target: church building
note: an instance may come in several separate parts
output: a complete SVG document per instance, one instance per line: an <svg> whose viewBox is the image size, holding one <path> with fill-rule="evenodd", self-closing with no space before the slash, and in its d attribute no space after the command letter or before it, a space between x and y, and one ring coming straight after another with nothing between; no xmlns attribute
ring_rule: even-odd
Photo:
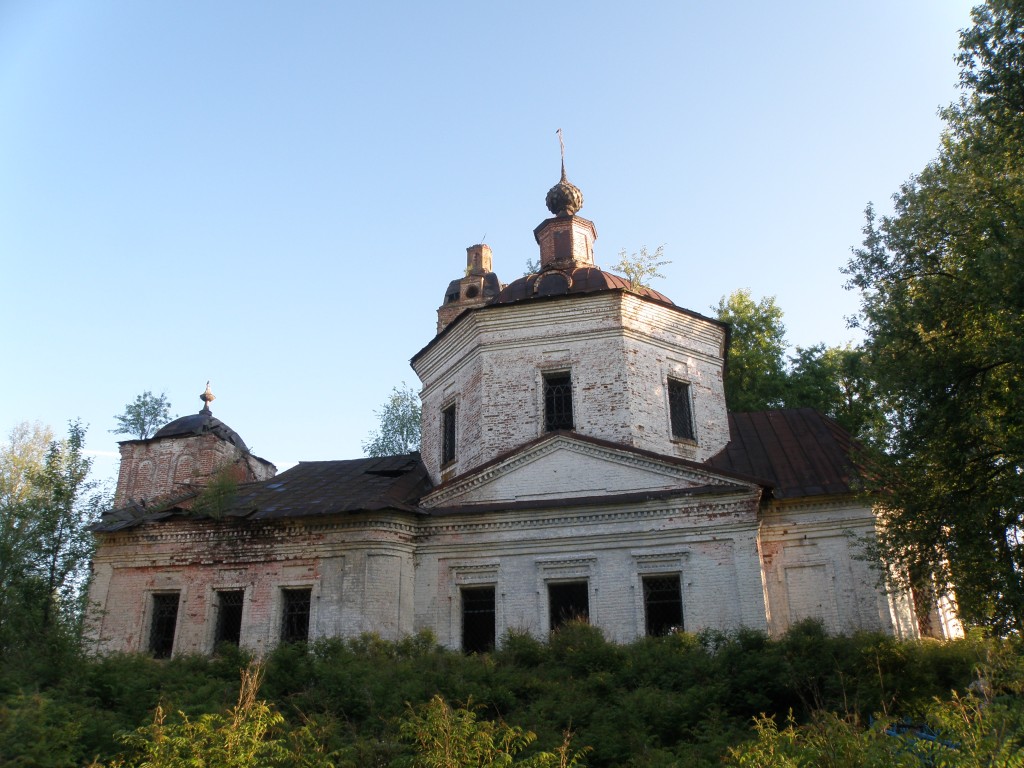
<svg viewBox="0 0 1024 768"><path fill-rule="evenodd" d="M468 247L465 273L446 288L434 336L411 360L422 387L421 453L378 458L303 462L284 472L251 453L239 435L212 415L209 386L200 413L174 420L148 439L123 441L115 507L97 523L87 631L93 652L136 651L157 655L210 652L226 641L260 654L281 643L374 633L389 640L430 629L443 646L475 653L493 647L510 631L544 637L569 620L585 620L619 643L675 631L751 628L777 635L804 618L817 618L831 632L880 631L901 637L953 636L961 632L951 606L943 601L919 614L909 594L886 587L885 569L866 556L876 523L872 507L855 493L850 438L835 422L810 409L730 414L722 386L730 331L725 324L674 304L668 297L600 269L594 261L595 224L578 215L583 194L564 177L546 195L551 215L534 230L540 256L538 271L505 285L492 270L492 253L485 243Z"/></svg>

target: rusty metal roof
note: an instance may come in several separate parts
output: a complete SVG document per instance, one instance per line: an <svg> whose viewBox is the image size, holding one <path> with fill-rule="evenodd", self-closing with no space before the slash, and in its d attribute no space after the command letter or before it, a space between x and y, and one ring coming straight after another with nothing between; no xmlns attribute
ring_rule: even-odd
<svg viewBox="0 0 1024 768"><path fill-rule="evenodd" d="M415 504L431 485L418 452L404 455L350 460L303 462L267 481L241 485L224 513L224 517L258 520L333 515L368 511L393 510L421 513ZM97 532L112 532L182 514L188 514L202 489L198 488L175 499L145 505L134 503L126 507L108 512L91 529Z"/></svg>
<svg viewBox="0 0 1024 768"><path fill-rule="evenodd" d="M564 270L544 270L539 273L527 275L516 280L504 287L499 294L495 303L504 304L546 296L598 292L610 290L630 290L644 297L651 298L668 305L673 305L672 301L662 294L645 286L631 290L629 280L594 266L582 266Z"/></svg>
<svg viewBox="0 0 1024 768"><path fill-rule="evenodd" d="M772 485L775 498L791 498L850 493L854 491L856 474L852 459L855 443L849 434L835 422L811 408L771 410L749 413L729 414L730 442L720 453L708 460L709 466L763 479Z"/></svg>

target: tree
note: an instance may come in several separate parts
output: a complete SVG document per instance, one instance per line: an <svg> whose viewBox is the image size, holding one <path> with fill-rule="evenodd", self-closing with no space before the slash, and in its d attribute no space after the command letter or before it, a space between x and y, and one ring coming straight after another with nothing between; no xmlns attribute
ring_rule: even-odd
<svg viewBox="0 0 1024 768"><path fill-rule="evenodd" d="M110 433L131 435L139 439L147 439L171 419L170 412L170 404L165 393L155 396L148 390L135 398L134 402L127 404L122 414L113 416L119 425Z"/></svg>
<svg viewBox="0 0 1024 768"><path fill-rule="evenodd" d="M399 387L394 387L388 400L380 410L374 412L379 422L378 429L371 432L362 444L363 451L369 456L378 457L408 453L419 449L421 409L418 394L404 383Z"/></svg>
<svg viewBox="0 0 1024 768"><path fill-rule="evenodd" d="M797 347L795 356L790 356L783 397L785 408L812 407L836 421L853 436L865 440L871 440L885 433L884 412L876 395L874 382L870 377L864 349L849 345L832 347L819 344L805 348Z"/></svg>
<svg viewBox="0 0 1024 768"><path fill-rule="evenodd" d="M712 307L718 320L729 324L731 331L725 374L725 387L726 401L730 409L737 412L755 411L782 406L785 381L784 353L786 348L785 329L782 323L783 314L773 297L765 297L755 303L748 289L740 289L721 299L716 307Z"/></svg>
<svg viewBox="0 0 1024 768"><path fill-rule="evenodd" d="M625 249L621 250L619 254L620 261L612 268L623 275L629 280L631 289L636 290L649 287L651 280L655 278L665 279L663 275L658 272L659 268L672 262L668 260L663 260L664 250L664 244L657 248L652 255L644 245L639 252L628 256Z"/></svg>
<svg viewBox="0 0 1024 768"><path fill-rule="evenodd" d="M88 476L93 461L84 455L85 429L77 422L71 422L67 439L49 442L44 457L39 457L40 439L50 435L37 425L29 437L24 424L12 433L12 443L1 452L3 468L21 467L16 475L4 474L4 487L0 497L0 654L6 663L16 663L16 650L37 655L42 641L60 644L76 635L93 541L87 527L106 503L106 496Z"/></svg>
<svg viewBox="0 0 1024 768"><path fill-rule="evenodd" d="M869 484L886 505L881 547L914 580L934 579L955 590L963 618L998 630L1024 632L1024 156L1022 98L1024 91L1024 4L1017 0L991 0L973 11L974 27L961 33L961 82L968 93L943 113L946 126L938 157L894 195L894 214L878 219L869 205L862 248L856 249L846 269L850 286L861 293L860 324L867 336L865 347L872 372L890 415L890 429Z"/></svg>

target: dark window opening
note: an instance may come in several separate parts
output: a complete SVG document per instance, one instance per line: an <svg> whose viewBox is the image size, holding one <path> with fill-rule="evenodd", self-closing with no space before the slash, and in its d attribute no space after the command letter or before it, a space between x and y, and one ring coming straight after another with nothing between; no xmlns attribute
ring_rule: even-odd
<svg viewBox="0 0 1024 768"><path fill-rule="evenodd" d="M680 578L678 574L664 576L650 576L642 578L646 620L646 635L651 636L662 636L683 628L682 600Z"/></svg>
<svg viewBox="0 0 1024 768"><path fill-rule="evenodd" d="M462 607L462 650L466 653L481 653L493 650L496 638L495 589L492 585L480 587L466 587L461 589Z"/></svg>
<svg viewBox="0 0 1024 768"><path fill-rule="evenodd" d="M690 384L672 379L668 379L668 387L669 403L672 434L673 438L695 439L690 398Z"/></svg>
<svg viewBox="0 0 1024 768"><path fill-rule="evenodd" d="M311 602L311 589L306 588L302 589L283 589L283 601L281 643L287 643L304 642L308 640Z"/></svg>
<svg viewBox="0 0 1024 768"><path fill-rule="evenodd" d="M442 464L446 464L454 460L456 456L456 408L454 404L449 406L442 411Z"/></svg>
<svg viewBox="0 0 1024 768"><path fill-rule="evenodd" d="M172 655L179 603L179 593L166 593L152 595L152 616L150 638L150 650L155 658L168 658Z"/></svg>
<svg viewBox="0 0 1024 768"><path fill-rule="evenodd" d="M545 420L545 431L551 431L565 429L569 430L574 429L572 401L572 387L570 374L566 372L544 376Z"/></svg>
<svg viewBox="0 0 1024 768"><path fill-rule="evenodd" d="M570 621L589 622L589 594L587 581L548 583L550 629L553 631Z"/></svg>
<svg viewBox="0 0 1024 768"><path fill-rule="evenodd" d="M215 640L215 644L228 643L237 646L240 642L240 637L244 599L244 591L240 590L218 591L218 609Z"/></svg>

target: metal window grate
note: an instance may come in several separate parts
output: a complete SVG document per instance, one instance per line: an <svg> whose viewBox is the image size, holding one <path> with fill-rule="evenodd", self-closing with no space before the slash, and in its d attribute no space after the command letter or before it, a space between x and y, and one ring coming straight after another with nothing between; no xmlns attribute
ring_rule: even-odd
<svg viewBox="0 0 1024 768"><path fill-rule="evenodd" d="M168 658L172 655L179 603L179 593L153 594L152 617L150 639L150 650L155 658Z"/></svg>
<svg viewBox="0 0 1024 768"><path fill-rule="evenodd" d="M574 430L571 375L567 373L552 375L545 375L544 380L545 414L545 431L551 431L565 429Z"/></svg>
<svg viewBox="0 0 1024 768"><path fill-rule="evenodd" d="M308 641L311 600L311 589L283 589L283 601L281 643L287 643L303 642Z"/></svg>
<svg viewBox="0 0 1024 768"><path fill-rule="evenodd" d="M680 578L678 574L663 576L651 576L642 578L646 618L646 634L650 636L662 636L683 628L683 620Z"/></svg>
<svg viewBox="0 0 1024 768"><path fill-rule="evenodd" d="M481 587L466 587L461 590L462 606L462 650L466 653L483 653L494 649L496 637L495 591L494 586L483 586Z"/></svg>
<svg viewBox="0 0 1024 768"><path fill-rule="evenodd" d="M228 643L236 646L239 645L244 601L244 591L240 590L218 592L218 609L215 639L215 644Z"/></svg>
<svg viewBox="0 0 1024 768"><path fill-rule="evenodd" d="M442 410L442 464L446 464L454 460L456 455L456 409L454 404Z"/></svg>
<svg viewBox="0 0 1024 768"><path fill-rule="evenodd" d="M674 438L695 439L692 414L690 398L690 384L669 378L668 383L669 404L672 434Z"/></svg>
<svg viewBox="0 0 1024 768"><path fill-rule="evenodd" d="M588 582L584 581L548 583L550 629L554 631L569 621L589 622L589 597Z"/></svg>

